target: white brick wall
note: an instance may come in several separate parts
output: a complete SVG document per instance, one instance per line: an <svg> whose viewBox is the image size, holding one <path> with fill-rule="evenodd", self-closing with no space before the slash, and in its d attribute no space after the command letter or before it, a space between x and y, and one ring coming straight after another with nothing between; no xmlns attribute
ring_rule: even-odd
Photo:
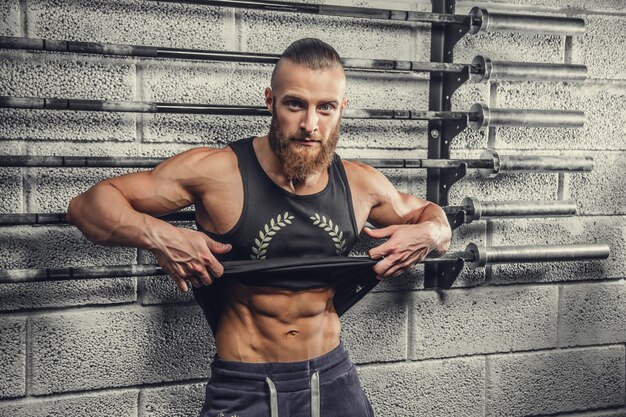
<svg viewBox="0 0 626 417"><path fill-rule="evenodd" d="M590 78L583 83L508 82L463 85L453 97L453 110L465 111L478 100L493 107L584 110L587 121L582 129L499 128L484 132L464 131L453 141L453 158L478 157L482 148L493 145L504 154L540 153L594 156L595 171L583 174L508 174L489 181L472 171L451 189L450 204L458 204L466 195L488 200L573 199L579 204L579 217L563 219L534 219L478 222L455 230L452 250L463 250L468 242L499 245L608 242L613 253L608 261L494 266L485 270L464 270L451 291L424 291L422 266L381 285L344 317L343 334L378 416L527 416L626 417L625 369L626 161L626 3L622 0L560 0L546 5L542 0L494 0L487 2L457 1L457 13L464 14L473 6L520 13L565 14L586 19L586 34L574 37L495 33L464 37L455 48L455 62L469 62L478 53L499 60L586 64ZM214 345L200 309L163 276L64 282L0 285L0 416L191 416L200 409ZM333 44L343 57L429 60L430 25L127 0L4 0L0 2L0 35L203 49L277 53L298 37L317 36ZM270 65L126 58L0 50L0 95L261 105L263 88L269 83ZM266 133L269 119L252 117L44 111L0 109L0 150L1 154L169 156L195 145L222 146L240 137ZM0 234L0 268L14 268L120 264L150 261L146 254L130 249L95 247L74 229L65 226L3 227ZM115 169L28 169L0 168L0 213L64 211L70 198L101 179L130 171ZM344 120L340 154L345 157L426 157L426 122ZM348 86L349 106L354 108L427 109L429 77L351 72ZM429 11L431 2L416 0L328 0L323 3ZM424 171L385 170L398 189L425 197Z"/></svg>

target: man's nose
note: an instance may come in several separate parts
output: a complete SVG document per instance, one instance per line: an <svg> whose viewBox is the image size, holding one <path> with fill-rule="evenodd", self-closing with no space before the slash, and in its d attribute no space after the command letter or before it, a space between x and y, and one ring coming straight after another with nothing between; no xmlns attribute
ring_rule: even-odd
<svg viewBox="0 0 626 417"><path fill-rule="evenodd" d="M315 108L309 108L306 112L302 121L300 127L308 133L312 133L318 130L319 115L317 113Z"/></svg>

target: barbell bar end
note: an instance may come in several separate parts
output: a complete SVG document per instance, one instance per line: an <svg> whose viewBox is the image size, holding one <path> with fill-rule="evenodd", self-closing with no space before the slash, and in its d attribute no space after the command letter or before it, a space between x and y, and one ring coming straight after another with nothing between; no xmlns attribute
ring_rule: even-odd
<svg viewBox="0 0 626 417"><path fill-rule="evenodd" d="M483 131L490 125L491 117L491 113L489 107L486 103L478 102L473 104L470 108L468 118L468 124L471 129L476 130Z"/></svg>
<svg viewBox="0 0 626 417"><path fill-rule="evenodd" d="M500 157L497 151L493 149L487 149L482 152L480 159L492 160L494 165L490 168L483 168L479 169L480 174L485 178L489 178L491 179L495 178L499 174L501 165Z"/></svg>

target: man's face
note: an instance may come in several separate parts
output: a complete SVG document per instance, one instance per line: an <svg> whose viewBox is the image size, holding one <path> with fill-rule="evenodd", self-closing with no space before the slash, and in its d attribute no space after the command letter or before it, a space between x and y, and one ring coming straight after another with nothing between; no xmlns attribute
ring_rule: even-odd
<svg viewBox="0 0 626 417"><path fill-rule="evenodd" d="M284 59L278 68L273 89L266 89L265 95L268 108L272 113L272 120L269 135L270 146L282 163L284 173L290 180L298 182L304 181L310 175L318 173L329 166L338 141L341 116L346 105L345 92L345 76L342 68L323 70L314 70Z"/></svg>

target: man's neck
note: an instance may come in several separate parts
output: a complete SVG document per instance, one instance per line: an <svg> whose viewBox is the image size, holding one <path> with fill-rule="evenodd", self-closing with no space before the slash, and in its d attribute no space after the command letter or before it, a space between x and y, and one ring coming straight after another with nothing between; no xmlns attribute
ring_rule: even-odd
<svg viewBox="0 0 626 417"><path fill-rule="evenodd" d="M257 158L263 169L272 180L280 187L292 193L302 195L312 194L320 191L324 189L328 181L328 171L324 170L311 174L303 180L294 180L287 177L284 172L281 161L271 148L269 144L269 140L268 136L257 137L253 141L253 145Z"/></svg>

